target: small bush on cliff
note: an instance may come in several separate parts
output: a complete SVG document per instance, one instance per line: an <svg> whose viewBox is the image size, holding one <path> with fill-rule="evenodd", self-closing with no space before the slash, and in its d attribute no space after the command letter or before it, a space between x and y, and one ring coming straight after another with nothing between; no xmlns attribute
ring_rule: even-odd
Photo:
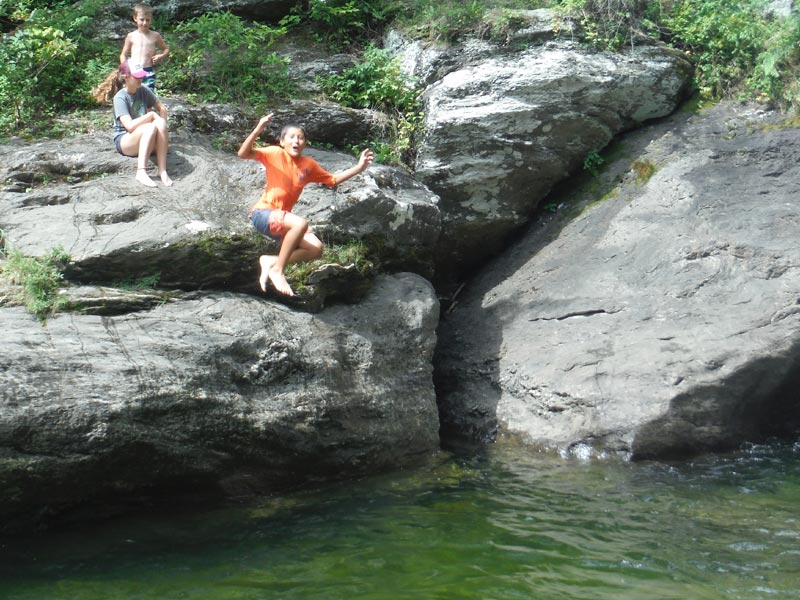
<svg viewBox="0 0 800 600"><path fill-rule="evenodd" d="M8 19L4 24L14 28L0 37L0 104L4 107L0 114L0 135L14 134L29 128L33 133L48 126L47 120L64 112L92 104L89 93L94 77L110 64L114 64L113 51L107 42L98 41L93 30L96 16L108 0L88 0L77 4L35 1L27 2L13 0L0 9L0 16Z"/></svg>
<svg viewBox="0 0 800 600"><path fill-rule="evenodd" d="M668 2L650 2L643 0L554 0L567 16L579 24L589 42L601 49L616 50L646 35L657 37L684 51L695 66L695 82L702 95L708 99L750 98L774 103L784 108L800 109L800 15L797 8L791 17L776 17L767 11L765 0L676 0Z"/></svg>
<svg viewBox="0 0 800 600"><path fill-rule="evenodd" d="M670 12L664 15L662 21L675 44L685 50L696 65L696 79L702 93L709 97L721 98L733 95L753 72L759 54L765 50L768 37L769 25L760 6L749 0L706 0L702 2L683 1L676 3Z"/></svg>
<svg viewBox="0 0 800 600"><path fill-rule="evenodd" d="M588 42L600 49L617 50L627 45L633 45L638 30L647 4L646 0L560 0L559 5L566 15L577 24Z"/></svg>
<svg viewBox="0 0 800 600"><path fill-rule="evenodd" d="M412 146L415 132L421 120L421 110L418 98L419 92L412 79L404 75L397 60L387 51L370 45L364 52L361 62L339 74L323 78L321 82L324 91L333 99L343 105L358 108L370 108L383 111L394 116L395 128L392 145L394 152L389 158L393 162L401 162Z"/></svg>
<svg viewBox="0 0 800 600"><path fill-rule="evenodd" d="M63 69L68 69L74 62L78 44L66 37L64 31L51 27L32 26L18 31L13 34L4 36L0 45L0 101L4 108L0 115L0 128L8 132L16 130L35 119L54 114L57 109L65 105L61 102L56 102L56 98L64 91L75 86L74 73L63 74Z"/></svg>
<svg viewBox="0 0 800 600"><path fill-rule="evenodd" d="M553 5L553 0L472 0L465 2L461 0L400 0L395 3L394 13L397 22L405 29L421 37L439 41L454 41L465 35L475 35L492 34L503 27L503 12L507 9L533 9L547 7Z"/></svg>
<svg viewBox="0 0 800 600"><path fill-rule="evenodd" d="M63 270L71 258L60 246L52 249L46 256L39 258L26 256L16 249L8 248L1 253L6 257L2 265L2 276L4 280L12 284L20 286L21 292L20 302L41 321L46 320L47 316L66 307L67 301L58 294L58 290L63 279Z"/></svg>
<svg viewBox="0 0 800 600"><path fill-rule="evenodd" d="M343 48L379 37L379 31L394 13L397 5L396 0L311 0L307 3L300 4L281 22L285 25L297 25L302 23L311 27L313 38L335 49Z"/></svg>
<svg viewBox="0 0 800 600"><path fill-rule="evenodd" d="M322 257L311 261L302 262L288 265L286 271L286 276L295 291L302 293L306 289L309 276L325 264L335 264L344 267L353 266L361 275L367 275L375 265L367 256L367 249L360 241L354 241L346 244L325 244Z"/></svg>
<svg viewBox="0 0 800 600"><path fill-rule="evenodd" d="M785 108L800 108L800 90L797 85L800 74L800 15L797 8L791 17L779 18L767 12L763 0L681 0L674 3L669 12L662 14L660 21L671 44L685 50L696 66L696 80L701 91L706 97L715 98L738 97L773 102Z"/></svg>
<svg viewBox="0 0 800 600"><path fill-rule="evenodd" d="M200 95L205 101L222 102L244 102L263 106L271 99L288 96L291 88L287 72L286 60L277 54L268 50L278 38L287 32L284 28L246 22L236 15L226 12L203 15L178 24L174 32L180 42L173 45L171 61L181 67L165 70L163 81L165 87L186 93Z"/></svg>

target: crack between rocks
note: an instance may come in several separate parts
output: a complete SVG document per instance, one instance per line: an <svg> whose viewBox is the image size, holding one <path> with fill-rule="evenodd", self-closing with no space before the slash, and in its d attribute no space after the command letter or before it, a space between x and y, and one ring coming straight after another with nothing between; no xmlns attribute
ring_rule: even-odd
<svg viewBox="0 0 800 600"><path fill-rule="evenodd" d="M614 314L620 311L620 309L607 310L605 309L585 309L587 310L582 310L570 312L563 315L551 317L539 317L528 319L532 322L539 321L561 321L576 317L588 317L600 314Z"/></svg>

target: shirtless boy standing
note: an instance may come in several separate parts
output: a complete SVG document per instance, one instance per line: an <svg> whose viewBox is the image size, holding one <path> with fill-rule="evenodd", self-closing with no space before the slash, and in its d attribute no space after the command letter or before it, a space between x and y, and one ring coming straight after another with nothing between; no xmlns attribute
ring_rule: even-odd
<svg viewBox="0 0 800 600"><path fill-rule="evenodd" d="M154 91L156 80L154 67L163 61L168 56L169 51L161 35L149 29L152 21L153 10L148 4L140 3L135 5L133 19L138 29L127 34L120 57L120 64L125 63L130 56L130 64L141 66L149 75L144 79L143 84Z"/></svg>

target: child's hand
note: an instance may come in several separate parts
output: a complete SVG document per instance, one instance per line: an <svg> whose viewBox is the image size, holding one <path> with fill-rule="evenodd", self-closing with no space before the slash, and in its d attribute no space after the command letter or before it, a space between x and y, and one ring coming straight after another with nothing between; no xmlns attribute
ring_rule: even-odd
<svg viewBox="0 0 800 600"><path fill-rule="evenodd" d="M371 165L374 159L374 153L368 148L361 152L359 159L359 166L362 171Z"/></svg>
<svg viewBox="0 0 800 600"><path fill-rule="evenodd" d="M273 116L273 112L261 118L258 125L259 129L263 130L266 126L271 120Z"/></svg>

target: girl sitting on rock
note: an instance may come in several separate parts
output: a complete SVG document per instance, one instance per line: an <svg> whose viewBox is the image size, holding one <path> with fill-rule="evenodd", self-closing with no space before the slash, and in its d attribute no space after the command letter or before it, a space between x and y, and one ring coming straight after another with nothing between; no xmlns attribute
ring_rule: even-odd
<svg viewBox="0 0 800 600"><path fill-rule="evenodd" d="M127 60L121 64L115 77L109 76L95 91L95 98L101 101L109 97L111 93L117 90L113 97L114 133L114 141L117 151L124 156L137 157L137 165L136 180L149 187L155 187L156 183L148 175L146 169L148 159L155 150L156 156L157 173L164 185L172 187L173 183L167 172L166 167L169 140L166 108L155 93L142 85L143 78L147 76L147 72L139 67L132 68Z"/></svg>

